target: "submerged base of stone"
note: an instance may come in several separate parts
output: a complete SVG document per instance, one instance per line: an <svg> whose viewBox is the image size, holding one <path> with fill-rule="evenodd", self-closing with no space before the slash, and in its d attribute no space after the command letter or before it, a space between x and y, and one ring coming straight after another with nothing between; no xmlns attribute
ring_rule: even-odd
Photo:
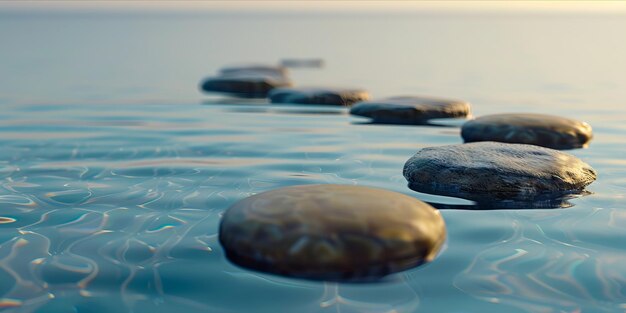
<svg viewBox="0 0 626 313"><path fill-rule="evenodd" d="M530 197L520 197L500 198L489 196L478 196L474 194L458 194L453 197L455 197L473 201L476 204L452 204L432 202L426 202L438 210L515 210L554 209L563 209L575 206L570 200L589 195L593 193L586 190L581 191L573 191L562 193L550 193L537 195ZM421 193L430 194L438 194L441 192L429 189L419 185L413 185L409 184L408 187L413 190Z"/></svg>
<svg viewBox="0 0 626 313"><path fill-rule="evenodd" d="M337 271L323 270L315 271L303 265L301 269L290 265L289 269L284 269L275 265L274 263L268 263L261 262L257 259L244 256L231 251L225 251L226 258L231 262L246 269L250 269L265 273L294 278L317 281L323 281L347 283L366 283L379 282L388 275L414 268L428 262L419 258L411 259L401 262L394 263L393 266L389 264L383 265L370 266L366 268L361 267L357 270L351 267L347 268L342 271Z"/></svg>

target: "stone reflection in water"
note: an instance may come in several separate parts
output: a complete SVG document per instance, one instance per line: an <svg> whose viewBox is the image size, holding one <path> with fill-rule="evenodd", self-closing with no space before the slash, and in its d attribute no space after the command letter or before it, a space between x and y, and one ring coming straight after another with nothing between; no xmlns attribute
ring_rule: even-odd
<svg viewBox="0 0 626 313"><path fill-rule="evenodd" d="M496 199L488 197L472 197L471 199L474 204L450 204L427 201L427 203L438 209L479 210L485 210L534 209L548 209L569 208L575 206L570 200L593 193L585 190L580 192L574 193L543 195L539 197L531 197L524 199L517 199L513 198L509 199ZM419 191L419 188L414 188L414 190ZM410 184L408 188L412 188Z"/></svg>
<svg viewBox="0 0 626 313"><path fill-rule="evenodd" d="M241 105L262 106L270 103L264 98L247 98L225 97L214 97L214 98L202 100L201 104L204 105Z"/></svg>
<svg viewBox="0 0 626 313"><path fill-rule="evenodd" d="M275 107L238 107L236 108L224 108L224 111L242 113L263 113L281 115L340 115L344 115L347 113L343 110L338 109L332 110L308 109L305 110L301 109L285 109L287 108L278 109Z"/></svg>

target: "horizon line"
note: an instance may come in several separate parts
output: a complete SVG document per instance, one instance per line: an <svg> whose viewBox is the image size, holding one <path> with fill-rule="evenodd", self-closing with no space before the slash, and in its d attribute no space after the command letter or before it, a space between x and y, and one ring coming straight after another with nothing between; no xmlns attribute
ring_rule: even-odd
<svg viewBox="0 0 626 313"><path fill-rule="evenodd" d="M370 1L254 1L196 1L192 0L176 1L103 1L99 0L71 1L27 0L29 1L0 1L0 12L4 11L26 13L30 12L63 13L207 13L215 12L222 13L399 13L541 13L574 13L615 14L626 13L626 2L571 1L549 2L511 2L475 1Z"/></svg>

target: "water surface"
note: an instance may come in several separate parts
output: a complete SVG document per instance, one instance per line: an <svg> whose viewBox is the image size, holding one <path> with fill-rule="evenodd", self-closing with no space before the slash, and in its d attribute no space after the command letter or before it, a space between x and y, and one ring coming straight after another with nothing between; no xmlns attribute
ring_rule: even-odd
<svg viewBox="0 0 626 313"><path fill-rule="evenodd" d="M0 310L11 312L551 312L623 312L626 308L626 204L626 138L626 59L626 21L623 17L584 15L550 16L336 16L161 16L57 15L3 13L0 23L0 106ZM427 201L453 205L470 205L468 200L415 193L407 187L402 171L403 163L421 147L461 143L458 121L448 127L373 125L347 114L346 108L274 105L203 96L197 90L198 81L224 65L248 61L275 62L284 57L322 57L328 66L322 70L293 70L293 79L300 84L366 87L376 97L406 94L421 94L460 98L472 102L475 115L505 112L541 112L585 120L594 127L595 136L589 148L568 151L595 167L600 177L589 187L590 195L571 200L572 208L560 209L476 211L472 210L442 210L448 229L447 245L436 261L371 284L327 284L278 277L245 270L228 263L216 238L220 215L231 204L249 195L284 186L323 183L364 185L389 189Z"/></svg>

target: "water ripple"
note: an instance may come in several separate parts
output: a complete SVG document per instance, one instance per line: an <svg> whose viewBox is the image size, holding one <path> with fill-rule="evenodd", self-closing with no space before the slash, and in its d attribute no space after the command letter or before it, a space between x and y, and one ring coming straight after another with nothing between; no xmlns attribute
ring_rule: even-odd
<svg viewBox="0 0 626 313"><path fill-rule="evenodd" d="M352 125L343 110L281 107L212 104L208 105L148 108L134 105L116 107L114 112L106 107L80 108L60 105L48 115L34 117L32 107L13 107L8 110L17 123L1 127L0 152L0 310L8 312L247 312L289 312L546 312L618 312L625 309L626 257L621 239L626 237L626 215L623 204L625 167L606 155L623 155L625 148L610 143L603 149L577 151L602 174L588 197L568 199L574 206L568 210L488 211L442 210L448 229L448 246L434 262L375 284L327 284L289 279L253 272L234 266L227 261L217 239L219 220L226 207L245 197L274 188L298 184L335 183L381 187L447 206L472 205L470 201L417 193L409 189L400 172L405 161L420 147L461 142L457 131L452 128ZM593 145L603 146L601 133Z"/></svg>

